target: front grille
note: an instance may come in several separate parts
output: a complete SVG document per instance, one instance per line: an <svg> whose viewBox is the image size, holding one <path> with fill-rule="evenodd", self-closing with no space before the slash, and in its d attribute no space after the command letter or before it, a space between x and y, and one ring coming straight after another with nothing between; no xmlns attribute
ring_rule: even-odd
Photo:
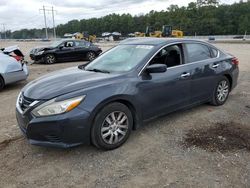
<svg viewBox="0 0 250 188"><path fill-rule="evenodd" d="M54 134L49 134L51 135L46 135L45 137L48 141L53 142L57 142L57 143L62 141L60 137Z"/></svg>
<svg viewBox="0 0 250 188"><path fill-rule="evenodd" d="M23 95L20 96L21 99L19 99L19 104L21 109L24 111L28 108L29 108L29 106L32 102L36 101L35 100L28 98Z"/></svg>

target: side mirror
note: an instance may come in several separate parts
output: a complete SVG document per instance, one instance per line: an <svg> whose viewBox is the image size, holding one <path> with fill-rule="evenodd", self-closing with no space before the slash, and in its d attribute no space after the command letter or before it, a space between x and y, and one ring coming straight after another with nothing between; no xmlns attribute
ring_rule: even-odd
<svg viewBox="0 0 250 188"><path fill-rule="evenodd" d="M149 73L162 73L167 71L167 66L164 64L154 64L149 66L146 68L146 71Z"/></svg>
<svg viewBox="0 0 250 188"><path fill-rule="evenodd" d="M64 46L59 46L60 51L63 47Z"/></svg>

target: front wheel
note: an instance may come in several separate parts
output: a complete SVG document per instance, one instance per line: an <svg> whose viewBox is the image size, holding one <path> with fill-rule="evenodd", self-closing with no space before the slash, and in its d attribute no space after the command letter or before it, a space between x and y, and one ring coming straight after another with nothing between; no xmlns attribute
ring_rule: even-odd
<svg viewBox="0 0 250 188"><path fill-rule="evenodd" d="M56 59L54 55L52 54L47 54L45 57L45 63L48 64L52 64L56 62Z"/></svg>
<svg viewBox="0 0 250 188"><path fill-rule="evenodd" d="M220 82L218 82L214 92L212 101L211 103L216 106L223 105L226 101L228 98L230 90L230 84L229 80L225 77L223 77L223 78L218 81Z"/></svg>
<svg viewBox="0 0 250 188"><path fill-rule="evenodd" d="M133 118L131 112L128 107L123 104L119 103L115 102L117 103L112 103L104 107L97 115L94 121L93 127L92 128L91 135L92 143L97 147L104 150L111 150L121 146L128 138L132 129L133 122Z"/></svg>

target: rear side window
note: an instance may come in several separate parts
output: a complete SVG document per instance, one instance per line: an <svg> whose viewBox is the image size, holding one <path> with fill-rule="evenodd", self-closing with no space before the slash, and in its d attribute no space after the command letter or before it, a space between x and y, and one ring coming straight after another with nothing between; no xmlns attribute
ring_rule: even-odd
<svg viewBox="0 0 250 188"><path fill-rule="evenodd" d="M186 44L187 53L188 57L187 56L188 63L199 61L205 60L211 58L211 54L209 49L206 45L200 44Z"/></svg>
<svg viewBox="0 0 250 188"><path fill-rule="evenodd" d="M84 41L75 41L75 45L78 47L88 47L89 45L89 43Z"/></svg>

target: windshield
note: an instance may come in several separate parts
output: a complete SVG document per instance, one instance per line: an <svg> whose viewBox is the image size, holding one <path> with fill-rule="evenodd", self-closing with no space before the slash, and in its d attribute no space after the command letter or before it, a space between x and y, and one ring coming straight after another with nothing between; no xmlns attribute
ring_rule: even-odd
<svg viewBox="0 0 250 188"><path fill-rule="evenodd" d="M152 50L153 46L147 45L118 45L91 62L90 64L85 67L85 71L86 70L90 71L97 70L104 72L122 72L129 71L140 63L141 60Z"/></svg>
<svg viewBox="0 0 250 188"><path fill-rule="evenodd" d="M62 43L64 41L56 41L54 42L49 46L55 48L56 47Z"/></svg>

